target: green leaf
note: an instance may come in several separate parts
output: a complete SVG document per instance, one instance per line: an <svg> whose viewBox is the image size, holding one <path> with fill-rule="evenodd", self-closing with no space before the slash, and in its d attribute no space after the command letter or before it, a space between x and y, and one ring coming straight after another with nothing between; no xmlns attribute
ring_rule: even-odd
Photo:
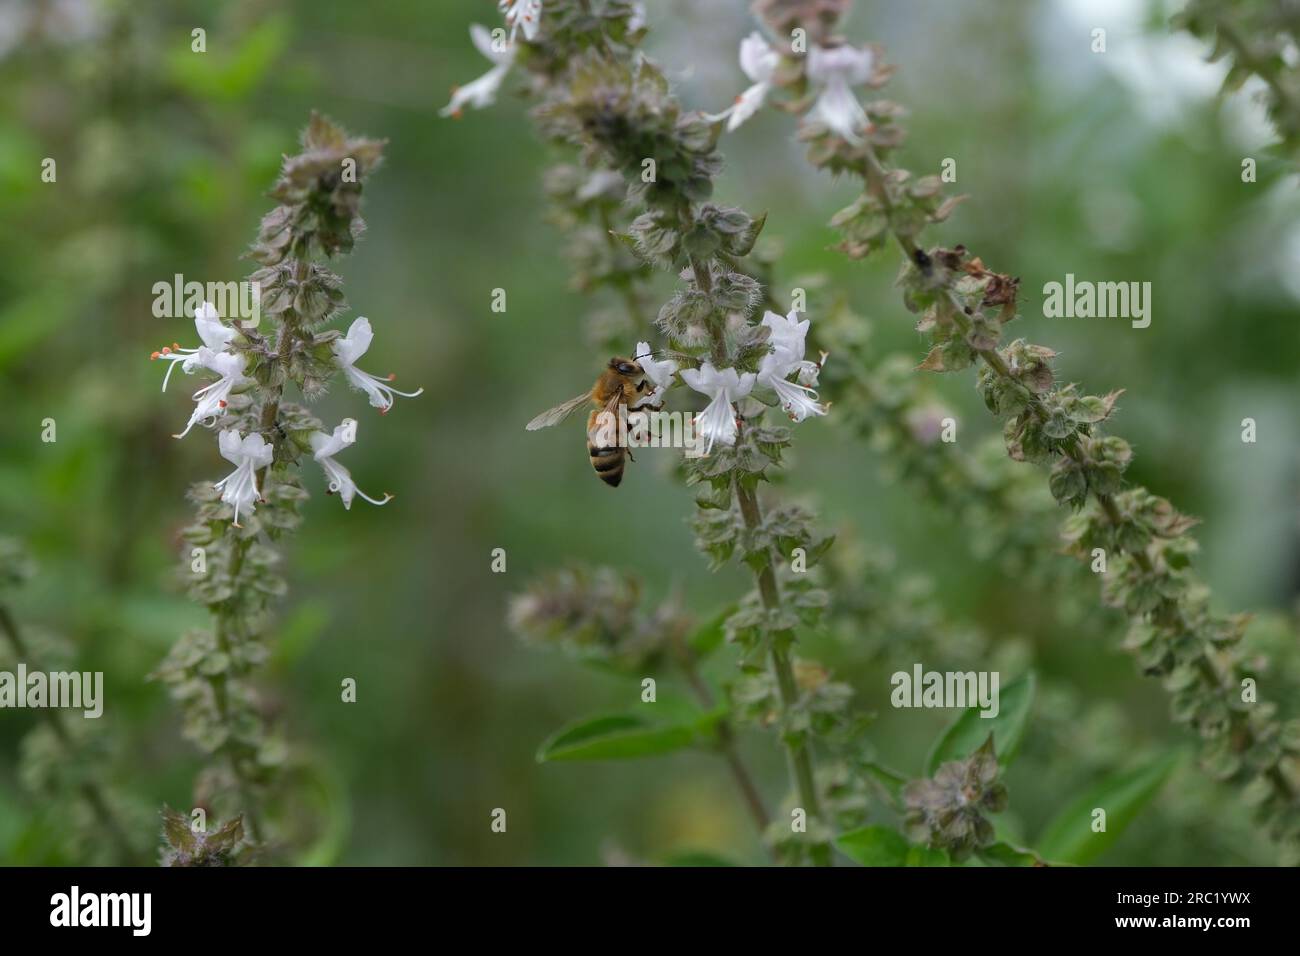
<svg viewBox="0 0 1300 956"><path fill-rule="evenodd" d="M910 846L903 836L889 828L881 826L868 826L842 834L835 839L835 844L843 853L864 866L906 866L907 852Z"/></svg>
<svg viewBox="0 0 1300 956"><path fill-rule="evenodd" d="M240 815L209 834L205 842L205 849L222 853L228 853L234 850L244 837L243 826L243 817Z"/></svg>
<svg viewBox="0 0 1300 956"><path fill-rule="evenodd" d="M942 763L967 758L978 749L992 732L999 765L1007 767L1013 758L1026 729L1035 694L1036 680L1032 672L1000 689L999 711L996 717L981 718L979 706L966 709L938 739L932 749L926 764L926 774L931 777Z"/></svg>
<svg viewBox="0 0 1300 956"><path fill-rule="evenodd" d="M908 850L905 865L909 867L946 867L951 865L951 860L945 851L912 844Z"/></svg>
<svg viewBox="0 0 1300 956"><path fill-rule="evenodd" d="M903 836L893 829L882 826L868 826L842 834L835 839L835 844L845 855L864 866L880 867L927 866L946 866L950 863L947 854L942 851L910 844Z"/></svg>
<svg viewBox="0 0 1300 956"><path fill-rule="evenodd" d="M1113 775L1079 797L1058 814L1045 828L1037 843L1039 851L1045 858L1063 863L1083 865L1094 860L1113 844L1144 807L1153 799L1183 755L1182 751L1175 751L1141 767ZM1092 813L1097 807L1106 811L1106 831L1097 833L1092 830Z"/></svg>
<svg viewBox="0 0 1300 956"><path fill-rule="evenodd" d="M728 251L732 254L739 257L749 256L765 224L768 214L766 210L761 216L750 221L746 232L741 236L731 239L728 243Z"/></svg>
<svg viewBox="0 0 1300 956"><path fill-rule="evenodd" d="M1059 502L1068 502L1086 495L1087 491L1087 481L1083 472L1069 458L1063 457L1053 469L1049 481L1049 486L1052 496Z"/></svg>
<svg viewBox="0 0 1300 956"><path fill-rule="evenodd" d="M190 852L194 849L196 842L195 836L190 828L190 820L186 815L168 806L164 806L162 812L164 835L170 845L178 850Z"/></svg>
<svg viewBox="0 0 1300 956"><path fill-rule="evenodd" d="M1106 396L1083 396L1070 414L1074 421L1080 423L1091 424L1103 421L1111 415L1116 395Z"/></svg>
<svg viewBox="0 0 1300 956"><path fill-rule="evenodd" d="M995 865L1021 867L1045 866L1050 865L1032 850L1012 845L1006 842L1000 841L978 850L977 854L984 862Z"/></svg>
<svg viewBox="0 0 1300 956"><path fill-rule="evenodd" d="M631 714L605 715L578 721L560 730L541 745L537 755L538 762L627 759L665 754L693 746L708 736L725 711L718 709L687 720L670 723L655 723L647 717Z"/></svg>

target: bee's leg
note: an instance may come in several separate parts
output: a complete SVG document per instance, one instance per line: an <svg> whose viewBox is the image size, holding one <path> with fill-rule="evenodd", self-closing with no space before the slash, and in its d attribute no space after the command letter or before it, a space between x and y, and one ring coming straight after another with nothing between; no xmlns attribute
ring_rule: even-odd
<svg viewBox="0 0 1300 956"><path fill-rule="evenodd" d="M637 409L635 402L635 391L629 384L625 384L624 389L624 408L629 416L635 413ZM625 445L625 452L628 460L635 461L631 451L630 440L619 442ZM622 437L627 438L626 430Z"/></svg>
<svg viewBox="0 0 1300 956"><path fill-rule="evenodd" d="M654 387L649 380L644 378L636 385L636 390L637 394L644 394L654 392ZM664 401L656 405L650 405L642 403L636 406L637 410L645 410L657 412L662 410L664 406Z"/></svg>

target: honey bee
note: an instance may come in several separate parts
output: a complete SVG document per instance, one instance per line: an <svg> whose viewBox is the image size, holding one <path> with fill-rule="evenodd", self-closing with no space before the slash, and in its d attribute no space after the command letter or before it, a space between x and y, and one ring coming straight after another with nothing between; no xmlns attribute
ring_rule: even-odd
<svg viewBox="0 0 1300 956"><path fill-rule="evenodd" d="M526 429L532 431L558 424L586 403L591 405L587 426L587 448L591 463L598 477L611 487L617 487L622 480L626 459L632 456L616 439L610 444L610 423L617 421L619 404L624 404L629 408L647 408L658 411L663 405L651 406L644 404L653 387L637 360L615 356L611 358L600 376L590 390L540 414L527 424Z"/></svg>

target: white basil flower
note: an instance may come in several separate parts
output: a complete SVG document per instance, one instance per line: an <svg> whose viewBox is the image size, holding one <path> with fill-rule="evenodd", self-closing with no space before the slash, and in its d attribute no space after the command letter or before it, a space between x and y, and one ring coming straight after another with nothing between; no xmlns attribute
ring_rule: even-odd
<svg viewBox="0 0 1300 956"><path fill-rule="evenodd" d="M385 505L393 496L386 493L383 500L373 499L358 488L346 468L334 461L334 456L355 442L356 420L345 419L330 435L318 430L311 434L310 441L314 459L320 464L325 473L328 483L328 493L339 495L346 510L349 510L354 496L358 495L374 505Z"/></svg>
<svg viewBox="0 0 1300 956"><path fill-rule="evenodd" d="M634 357L655 387L652 393L637 403L637 407L648 405L658 405L678 370L678 363L672 359L660 360L654 359L648 342L638 342Z"/></svg>
<svg viewBox="0 0 1300 956"><path fill-rule="evenodd" d="M705 455L710 453L715 441L732 447L737 440L738 431L733 403L749 395L755 381L754 373L739 375L733 367L719 371L706 361L699 369L686 369L681 372L682 379L689 387L710 397L710 403L696 418L699 434L707 440Z"/></svg>
<svg viewBox="0 0 1300 956"><path fill-rule="evenodd" d="M251 514L255 509L254 504L261 497L256 482L256 470L270 466L272 458L272 448L259 433L251 433L243 438L236 429L226 429L219 434L219 448L222 456L235 465L237 469L221 481L215 483L215 487L222 491L221 502L231 505L234 510L233 525L240 528L239 519L241 508Z"/></svg>
<svg viewBox="0 0 1300 956"><path fill-rule="evenodd" d="M820 88L820 93L808 116L812 119L819 120L844 139L852 143L860 142L859 131L866 128L869 120L851 88L868 82L873 74L874 55L870 49L859 49L848 45L831 48L812 46L807 57L806 71L809 81Z"/></svg>
<svg viewBox="0 0 1300 956"><path fill-rule="evenodd" d="M783 409L793 422L800 423L810 416L826 415L827 408L817 401L817 392L808 386L815 383L820 364L804 360L806 337L810 323L808 319L798 320L796 311L792 310L785 318L770 311L765 313L762 324L770 329L769 343L774 347L761 362L756 378L756 383L774 390ZM789 382L788 377L797 370L800 383Z"/></svg>
<svg viewBox="0 0 1300 956"><path fill-rule="evenodd" d="M349 383L358 389L367 393L371 405L386 414L394 403L394 396L415 397L423 393L422 387L413 393L401 392L388 385L395 377L392 373L383 379L356 368L354 363L368 350L373 339L373 332L367 318L359 317L350 326L347 335L333 341L333 349L339 365Z"/></svg>
<svg viewBox="0 0 1300 956"><path fill-rule="evenodd" d="M761 32L755 31L742 40L739 49L739 60L742 71L750 80L752 85L739 95L730 108L711 118L718 119L728 116L727 131L733 131L757 112L762 106L771 88L774 75L780 63L780 55L770 47Z"/></svg>
<svg viewBox="0 0 1300 956"><path fill-rule="evenodd" d="M184 430L172 437L182 438L197 424L201 423L206 427L213 425L217 419L226 413L229 397L235 389L252 384L252 380L244 376L245 357L240 354L223 352L215 353L203 346L196 353L198 363L219 375L218 380L195 392L192 397L196 406Z"/></svg>
<svg viewBox="0 0 1300 956"><path fill-rule="evenodd" d="M805 351L805 340L810 323L809 319L799 320L797 310L792 310L784 317L770 311L766 311L761 324L770 330L768 342L776 348L798 353L801 359Z"/></svg>
<svg viewBox="0 0 1300 956"><path fill-rule="evenodd" d="M170 376L179 363L186 374L192 374L197 366L210 367L211 354L224 352L239 330L222 324L214 306L205 301L195 312L195 325L202 345L194 348L182 348L176 343L150 355L152 360L162 359L171 363L165 376L162 388L165 393Z"/></svg>
<svg viewBox="0 0 1300 956"><path fill-rule="evenodd" d="M770 388L774 391L783 409L793 422L800 423L810 416L818 416L827 414L827 408L817 401L817 392L808 386L788 381L790 373L805 364L801 359L795 359L793 355L780 350L775 350L763 358L756 379L757 384Z"/></svg>
<svg viewBox="0 0 1300 956"><path fill-rule="evenodd" d="M802 362L799 369L798 380L802 385L813 386L818 385L819 374L829 356L829 352L821 351L818 362L806 361Z"/></svg>
<svg viewBox="0 0 1300 956"><path fill-rule="evenodd" d="M439 115L459 117L465 108L481 109L493 104L501 86L513 64L516 48L512 43L501 49L495 48L491 34L485 27L474 23L470 28L472 42L482 55L494 64L488 72L467 84L453 88L450 102L440 111Z"/></svg>
<svg viewBox="0 0 1300 956"><path fill-rule="evenodd" d="M542 0L499 0L498 7L504 15L506 24L511 28L511 38L512 44L518 30L522 29L526 40L533 42L538 34L542 12Z"/></svg>

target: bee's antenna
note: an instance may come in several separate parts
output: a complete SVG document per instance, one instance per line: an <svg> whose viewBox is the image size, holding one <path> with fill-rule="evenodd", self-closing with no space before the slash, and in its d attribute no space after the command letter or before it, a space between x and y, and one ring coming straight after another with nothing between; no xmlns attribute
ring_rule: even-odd
<svg viewBox="0 0 1300 956"><path fill-rule="evenodd" d="M644 353L638 353L633 356L634 360L657 355L669 355L681 359L686 359L692 361L698 361L695 357L685 353L670 349L654 349Z"/></svg>

